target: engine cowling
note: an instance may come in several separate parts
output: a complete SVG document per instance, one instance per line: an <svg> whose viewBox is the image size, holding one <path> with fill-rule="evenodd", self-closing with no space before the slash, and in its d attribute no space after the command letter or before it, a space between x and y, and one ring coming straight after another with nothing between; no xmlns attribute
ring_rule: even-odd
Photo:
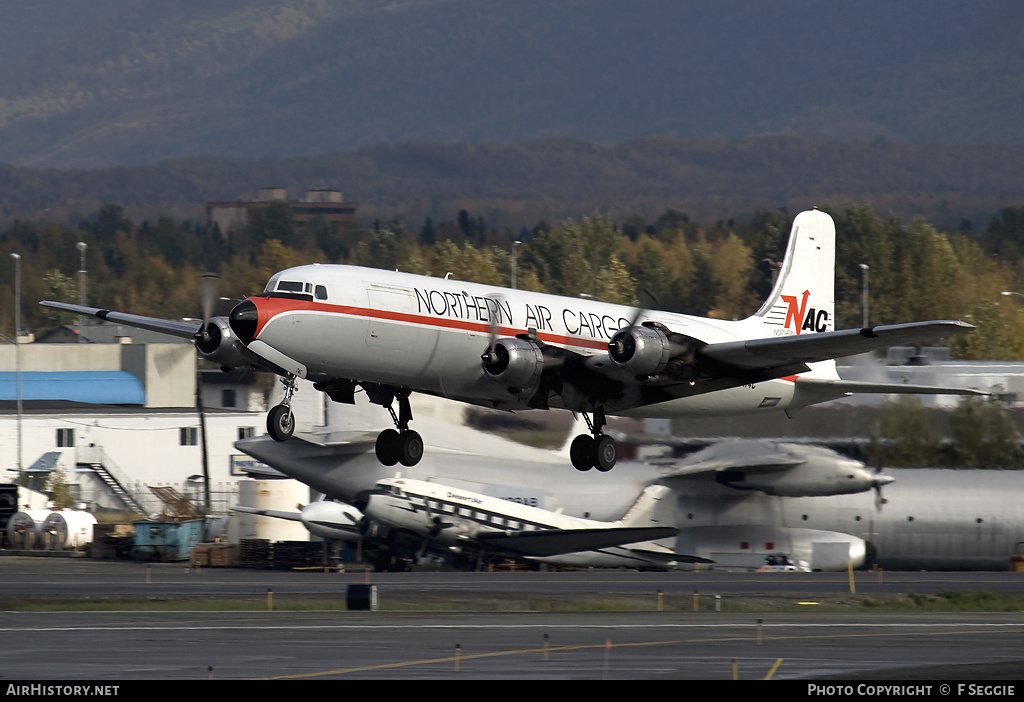
<svg viewBox="0 0 1024 702"><path fill-rule="evenodd" d="M612 338L608 345L609 356L619 369L635 377L655 376L665 370L671 357L672 351L670 341L665 333L659 329L643 326L634 326L619 330Z"/></svg>
<svg viewBox="0 0 1024 702"><path fill-rule="evenodd" d="M196 348L203 357L227 369L237 368L252 364L252 359L245 346L236 336L230 326L227 317L213 317L208 322L204 334L198 334L196 340Z"/></svg>
<svg viewBox="0 0 1024 702"><path fill-rule="evenodd" d="M545 363L543 351L535 342L517 338L503 338L495 341L481 357L483 369L488 376L508 387L517 394L528 388L536 387L541 378Z"/></svg>

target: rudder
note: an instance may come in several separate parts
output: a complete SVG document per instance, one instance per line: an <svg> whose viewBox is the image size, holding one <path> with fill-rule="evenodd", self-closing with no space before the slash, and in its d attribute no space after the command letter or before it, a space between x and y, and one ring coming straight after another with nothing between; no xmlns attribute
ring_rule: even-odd
<svg viewBox="0 0 1024 702"><path fill-rule="evenodd" d="M831 216L817 209L801 213L795 218L782 267L774 289L762 307L747 321L757 321L771 329L770 336L779 336L828 331L834 330L835 286L835 226Z"/></svg>

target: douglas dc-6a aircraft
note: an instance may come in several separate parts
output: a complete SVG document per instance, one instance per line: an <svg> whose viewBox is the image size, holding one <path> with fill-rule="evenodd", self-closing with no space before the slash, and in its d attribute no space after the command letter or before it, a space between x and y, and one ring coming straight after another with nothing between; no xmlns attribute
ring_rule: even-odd
<svg viewBox="0 0 1024 702"><path fill-rule="evenodd" d="M603 432L607 416L661 417L752 412L773 408L790 411L855 392L942 392L937 389L841 381L833 359L885 347L967 332L974 327L957 321L935 321L835 331L834 324L835 226L830 216L814 209L796 216L778 283L760 310L746 320L724 321L361 267L313 264L287 269L272 276L264 291L241 302L225 317L210 317L215 293L204 285L204 322L197 324L48 301L44 305L195 340L200 355L227 368L251 365L282 375L285 399L268 413L268 433L279 442L290 438L295 427L290 405L297 378L307 378L336 402L353 403L356 386L390 412L396 428L383 430L376 439L376 454L384 465L416 465L423 453L423 439L411 427L410 393L416 391L503 410L561 408L584 414L591 432L574 439L570 459L578 470L610 470L618 457L614 439Z"/></svg>

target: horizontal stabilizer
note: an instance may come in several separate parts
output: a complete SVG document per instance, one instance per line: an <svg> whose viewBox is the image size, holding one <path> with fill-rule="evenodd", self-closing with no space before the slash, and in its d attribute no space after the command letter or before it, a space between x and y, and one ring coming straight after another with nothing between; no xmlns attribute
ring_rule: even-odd
<svg viewBox="0 0 1024 702"><path fill-rule="evenodd" d="M729 366L747 370L762 370L810 363L859 354L896 345L904 345L931 339L970 332L974 329L973 325L958 321L932 321L856 329L708 344L699 350L700 355Z"/></svg>
<svg viewBox="0 0 1024 702"><path fill-rule="evenodd" d="M646 545L628 546L629 551L637 555L653 561L684 563L695 563L714 564L714 560L692 555L674 553L666 549L655 548L651 548Z"/></svg>
<svg viewBox="0 0 1024 702"><path fill-rule="evenodd" d="M975 389L918 385L895 383L879 383L839 380L823 378L812 378L798 377L795 382L798 388L814 391L826 392L833 395L852 393L875 394L936 394L990 396L989 392Z"/></svg>
<svg viewBox="0 0 1024 702"><path fill-rule="evenodd" d="M543 557L598 549L676 536L679 530L673 527L621 527L617 528L574 529L556 529L537 531L505 531L485 533L476 535L475 539L486 547L512 552L525 556Z"/></svg>
<svg viewBox="0 0 1024 702"><path fill-rule="evenodd" d="M40 305L51 308L93 317L116 324L120 324L192 340L200 328L202 323L149 317L65 303L49 301L41 301Z"/></svg>

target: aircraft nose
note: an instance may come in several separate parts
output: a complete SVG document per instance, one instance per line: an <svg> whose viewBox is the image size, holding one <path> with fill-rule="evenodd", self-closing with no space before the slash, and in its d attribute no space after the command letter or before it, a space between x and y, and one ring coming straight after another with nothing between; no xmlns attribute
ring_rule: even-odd
<svg viewBox="0 0 1024 702"><path fill-rule="evenodd" d="M238 338L243 343L247 345L255 338L258 321L258 307L250 300L244 300L233 308L229 316L229 323L232 330Z"/></svg>
<svg viewBox="0 0 1024 702"><path fill-rule="evenodd" d="M876 487L880 487L894 482L895 478L885 475L878 474L874 476L873 482Z"/></svg>

